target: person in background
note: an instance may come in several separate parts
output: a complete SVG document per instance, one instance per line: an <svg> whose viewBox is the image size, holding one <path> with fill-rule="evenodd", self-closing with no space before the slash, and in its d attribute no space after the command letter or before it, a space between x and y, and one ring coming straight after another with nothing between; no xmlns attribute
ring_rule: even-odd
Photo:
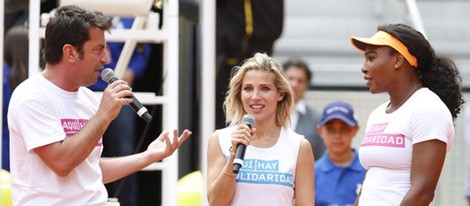
<svg viewBox="0 0 470 206"><path fill-rule="evenodd" d="M246 60L236 71L230 82L230 86L224 104L227 118L228 128L216 130L211 136L208 143L207 166L208 173L207 180L207 197L210 205L310 205L314 206L314 162L311 147L307 140L289 128L290 113L294 103L293 92L288 81L283 75L281 65L274 59L263 53L256 53L253 57ZM237 175L233 171L233 166L237 144L243 144L247 146L242 167ZM251 114L255 120L252 128L242 123L244 114Z"/></svg>
<svg viewBox="0 0 470 206"><path fill-rule="evenodd" d="M26 25L24 24L28 21L29 15L29 0L6 0L1 2L4 4L4 13L1 15L4 15L4 20L3 24L4 28L4 34L6 34L12 27ZM41 3L45 1L46 0L41 0Z"/></svg>
<svg viewBox="0 0 470 206"><path fill-rule="evenodd" d="M274 43L280 36L283 30L284 16L284 0L216 0L216 89L215 93L216 103L215 107L216 129L226 128L226 120L224 114L223 105L231 76L234 66L239 66L242 61L253 56L257 52L262 52L271 55Z"/></svg>
<svg viewBox="0 0 470 206"><path fill-rule="evenodd" d="M312 78L312 73L307 64L303 61L299 59L290 59L283 64L284 73L289 81L294 92L295 108L292 112L291 117L291 129L305 137L311 144L315 160L317 160L324 154L326 147L322 139L318 133L315 127L319 122L320 116L316 110L307 105L304 99L304 94L309 88L310 82Z"/></svg>
<svg viewBox="0 0 470 206"><path fill-rule="evenodd" d="M103 143L104 147L103 152L103 157L113 157L133 154L136 149L136 144L137 140L136 133L137 116L131 107L126 106L121 108L119 115L113 120L106 131L103 136ZM107 184L106 187L110 197L117 197L121 206L138 206L138 178L137 174L132 174L120 180ZM144 74L148 66L149 59L152 52L151 45L147 44L137 44L129 61L128 66L122 78L125 81L132 87L133 83L141 78ZM119 58L124 47L124 43L120 42L107 42L106 52L108 52L109 62L103 68L110 68L114 70L117 64ZM113 24L113 28L120 29L127 29L131 28L134 20L133 18L120 18L116 17L112 19ZM98 77L97 83L89 87L92 91L104 91L109 84Z"/></svg>
<svg viewBox="0 0 470 206"><path fill-rule="evenodd" d="M164 131L143 152L126 156L110 158L101 157L103 147L102 136L111 122L119 113L122 107L131 103L133 93L128 83L122 80L116 80L105 89L100 100L87 86L94 84L100 75L99 71L109 60L105 50L106 45L105 34L111 27L111 20L101 12L88 10L72 5L59 7L46 26L44 44L44 57L46 64L44 70L22 82L13 92L8 111L8 119L10 135L11 163L11 174L12 196L14 205L106 205L108 197L104 184L117 180L171 155L192 133L185 129L180 137L176 128L172 132Z"/></svg>
<svg viewBox="0 0 470 206"><path fill-rule="evenodd" d="M6 34L11 27L18 26L28 26L29 16L29 6L30 0L5 0L1 2L4 4L4 21L2 26L4 27L4 34ZM40 13L46 13L55 8L58 4L58 0L36 0L40 2Z"/></svg>
<svg viewBox="0 0 470 206"><path fill-rule="evenodd" d="M13 90L23 81L28 77L28 53L29 49L28 45L28 28L24 26L12 26L7 32L5 37L4 46L3 80L3 94L2 139L2 168L10 172L10 163L9 159L10 155L9 150L9 134L7 116L8 107Z"/></svg>
<svg viewBox="0 0 470 206"><path fill-rule="evenodd" d="M332 205L343 206L352 206L355 202L363 181L365 173L364 169L360 163L356 149L352 148L352 141L359 130L359 125L355 117L353 108L349 103L341 101L334 101L325 106L320 122L317 127L318 132L326 144L327 151L320 159L315 162L315 182L316 206L328 206Z"/></svg>
<svg viewBox="0 0 470 206"><path fill-rule="evenodd" d="M362 165L367 171L357 204L362 206L371 205L430 205L433 200L446 155L454 142L454 126L453 122L460 112L463 102L460 85L461 79L458 69L452 59L445 56L436 54L429 42L420 32L409 26L402 24L386 24L378 27L376 34L369 38L350 37L351 44L363 53L365 60L361 70L372 94L387 92L390 100L378 106L369 116L365 130L359 149L359 157Z"/></svg>

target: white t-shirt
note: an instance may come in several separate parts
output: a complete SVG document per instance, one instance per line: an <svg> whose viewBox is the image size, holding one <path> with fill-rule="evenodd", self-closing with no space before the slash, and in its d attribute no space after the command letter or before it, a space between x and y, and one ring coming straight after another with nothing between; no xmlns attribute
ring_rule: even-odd
<svg viewBox="0 0 470 206"><path fill-rule="evenodd" d="M294 186L297 158L300 147L300 143L303 136L297 134L291 130L281 129L280 137L275 145L269 148L260 148L252 146L247 146L243 165L237 176L236 190L230 205L234 206L257 205L268 205L272 206L281 205L283 206L294 205ZM235 127L228 127L228 128L217 130L221 149L228 160L230 155L231 139L231 135Z"/></svg>
<svg viewBox="0 0 470 206"><path fill-rule="evenodd" d="M427 88L422 88L414 93L399 109L392 113L388 114L385 111L389 102L382 104L370 114L364 136L360 145L359 152L360 162L367 171L363 185L359 202L361 206L373 205L378 206L398 205L410 188L410 175L413 144L435 139L446 142L448 152L452 146L454 135L454 128L451 113L438 96Z"/></svg>
<svg viewBox="0 0 470 206"><path fill-rule="evenodd" d="M12 96L8 113L8 117L10 133L12 193L14 205L105 205L107 200L107 192L102 182L102 175L99 165L99 161L103 147L100 139L91 154L66 177L61 177L55 174L40 158L34 151L34 149L45 145L63 140L76 133L86 124L90 117L96 113L99 103L94 93L83 86L76 92L68 92L61 89L44 78L41 73L28 79L16 88Z"/></svg>

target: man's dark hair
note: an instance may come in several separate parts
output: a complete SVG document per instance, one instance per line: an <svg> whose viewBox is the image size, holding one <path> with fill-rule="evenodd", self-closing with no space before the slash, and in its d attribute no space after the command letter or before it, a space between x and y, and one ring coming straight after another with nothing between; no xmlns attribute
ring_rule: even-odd
<svg viewBox="0 0 470 206"><path fill-rule="evenodd" d="M64 45L69 44L73 46L78 50L80 57L83 57L83 46L86 41L90 39L89 32L90 28L96 27L107 31L111 28L112 24L110 19L102 13L98 11L89 11L74 5L67 5L59 8L56 12L54 17L52 17L46 27L46 30L44 44L44 58L47 63L52 64L58 64L62 59L62 49Z"/></svg>
<svg viewBox="0 0 470 206"><path fill-rule="evenodd" d="M308 82L310 82L312 77L312 73L308 66L308 65L305 61L298 59L291 59L287 61L283 64L283 70L284 72L288 70L291 67L297 67L303 69L307 77Z"/></svg>

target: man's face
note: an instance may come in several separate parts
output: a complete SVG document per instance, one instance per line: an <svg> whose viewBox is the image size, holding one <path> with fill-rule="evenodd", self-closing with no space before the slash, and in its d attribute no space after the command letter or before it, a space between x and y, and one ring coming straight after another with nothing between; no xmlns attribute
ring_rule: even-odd
<svg viewBox="0 0 470 206"><path fill-rule="evenodd" d="M90 35L90 39L84 43L83 50L83 54L77 62L79 64L76 72L78 77L81 79L80 86L88 86L94 84L100 76L99 70L110 60L105 50L106 44L104 36L104 31L99 28L91 28L89 32Z"/></svg>
<svg viewBox="0 0 470 206"><path fill-rule="evenodd" d="M298 102L303 96L305 92L308 88L309 83L307 79L307 75L303 69L298 67L293 66L289 67L288 67L286 71L284 72L286 76L289 81L292 88L294 92L294 96L295 102Z"/></svg>

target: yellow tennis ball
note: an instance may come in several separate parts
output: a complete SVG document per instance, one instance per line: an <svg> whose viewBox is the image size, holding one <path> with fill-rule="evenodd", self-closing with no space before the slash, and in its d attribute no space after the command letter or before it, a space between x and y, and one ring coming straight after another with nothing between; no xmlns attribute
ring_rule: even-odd
<svg viewBox="0 0 470 206"><path fill-rule="evenodd" d="M10 206L14 204L12 204L11 189L11 177L9 172L3 169L2 169L0 173L0 190L1 206Z"/></svg>
<svg viewBox="0 0 470 206"><path fill-rule="evenodd" d="M202 199L203 181L203 177L201 172L199 171L195 171L193 172L188 174L181 178L178 182L177 186L177 190L178 206L198 206L202 205Z"/></svg>

